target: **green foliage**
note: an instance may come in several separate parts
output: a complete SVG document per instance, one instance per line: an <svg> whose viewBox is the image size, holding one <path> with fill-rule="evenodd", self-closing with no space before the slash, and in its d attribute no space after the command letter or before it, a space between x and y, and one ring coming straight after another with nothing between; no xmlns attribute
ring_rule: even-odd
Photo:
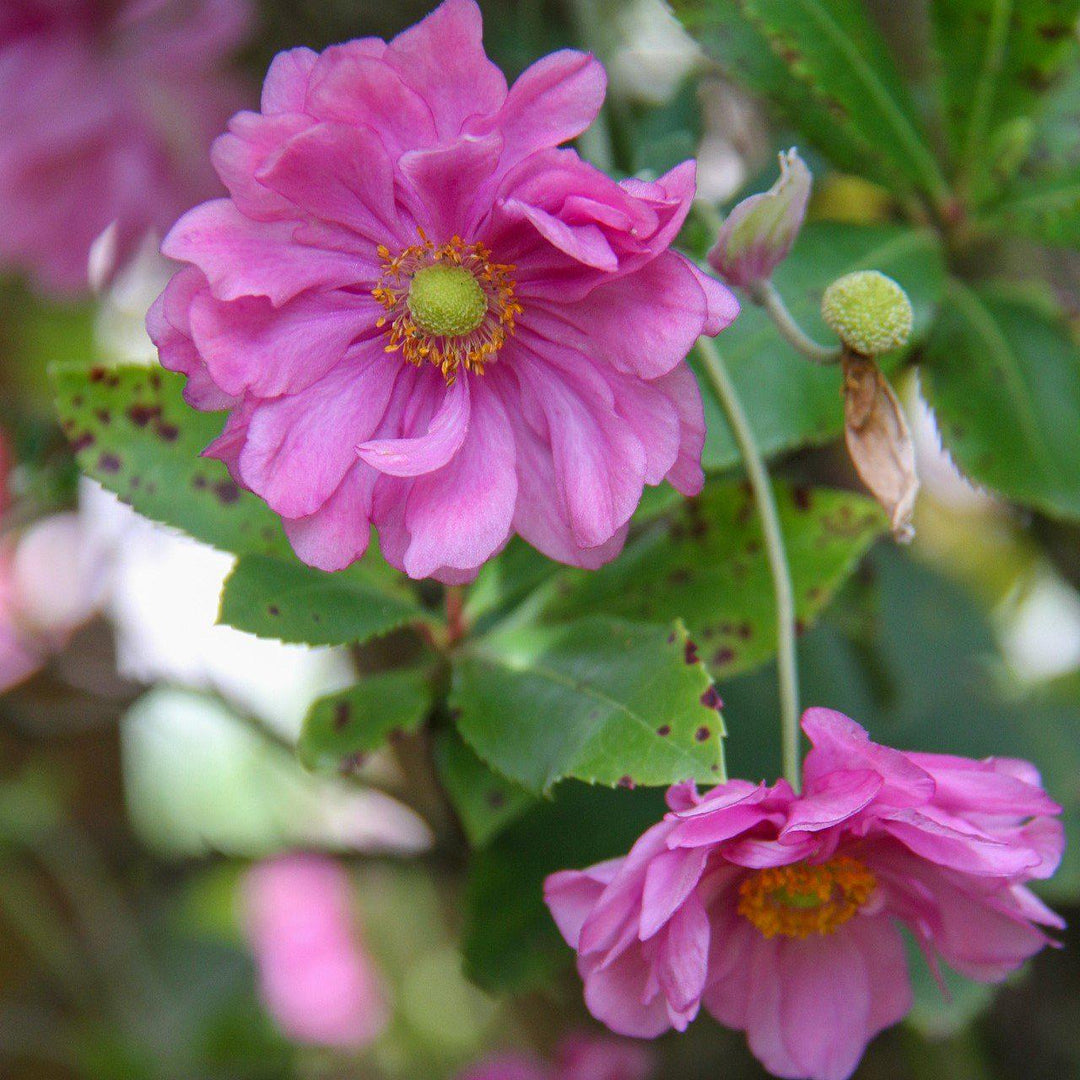
<svg viewBox="0 0 1080 1080"><path fill-rule="evenodd" d="M221 462L199 457L203 449L221 432L222 416L195 412L182 400L183 377L154 368L130 365L109 369L57 365L52 374L60 420L84 471L148 518L179 528L210 545L235 553L286 554L289 549L278 518L256 497L240 489Z"/></svg>
<svg viewBox="0 0 1080 1080"><path fill-rule="evenodd" d="M710 483L699 498L682 503L668 519L657 522L631 543L620 558L597 572L565 572L546 614L565 618L592 612L667 625L681 618L699 647L703 661L717 677L729 677L766 661L776 652L776 616L771 577L759 518L750 492L741 482ZM874 501L850 493L777 484L777 500L795 591L797 616L804 627L811 624L887 524Z"/></svg>
<svg viewBox="0 0 1080 1080"><path fill-rule="evenodd" d="M525 812L535 802L535 798L518 785L488 768L461 738L450 730L439 733L435 746L435 762L441 784L455 811L471 845L476 848L482 848Z"/></svg>
<svg viewBox="0 0 1080 1080"><path fill-rule="evenodd" d="M364 560L341 572L330 574L308 567L298 561L253 555L241 557L226 582L221 601L220 621L263 638L317 645L335 645L361 642L413 622L433 620L412 595L405 579L384 568L373 551Z"/></svg>
<svg viewBox="0 0 1080 1080"><path fill-rule="evenodd" d="M713 783L723 779L723 723L712 684L685 631L637 625L595 616L563 626L547 627L528 625L503 628L464 646L455 657L451 702L461 735L485 762L532 793L541 794L566 777L610 785L665 785L689 778Z"/></svg>
<svg viewBox="0 0 1080 1080"><path fill-rule="evenodd" d="M569 782L558 787L554 800L540 802L473 859L466 897L463 945L466 974L481 987L492 992L519 992L543 983L558 969L569 965L573 956L563 942L541 898L545 876L561 869L584 867L626 853L640 834L663 817L665 807L659 791L612 791Z"/></svg>
<svg viewBox="0 0 1080 1080"><path fill-rule="evenodd" d="M933 323L945 279L944 256L934 232L893 226L855 226L836 223L819 223L806 226L788 259L780 267L773 279L797 321L822 343L836 340L820 316L821 298L828 285L838 277L860 270L876 269L899 282L914 306L913 342L923 339ZM811 364L781 339L765 312L746 302L738 319L716 339L743 403L760 447L768 454L826 442L841 434L843 426L840 371ZM714 393L702 378L707 430L704 460L707 469L730 468L739 462L739 452Z"/></svg>
<svg viewBox="0 0 1080 1080"><path fill-rule="evenodd" d="M306 716L297 747L299 758L304 765L314 770L335 772L359 764L363 756L378 749L397 733L412 733L423 723L432 707L433 695L430 673L423 669L405 668L367 675L347 690L322 698L314 703Z"/></svg>
<svg viewBox="0 0 1080 1080"><path fill-rule="evenodd" d="M984 160L994 130L1018 118L1034 117L1057 72L1075 50L1075 26L1080 9L1080 0L933 0L930 6L935 42L942 66L942 105L952 152L969 167L981 156Z"/></svg>
<svg viewBox="0 0 1080 1080"><path fill-rule="evenodd" d="M996 291L972 290L955 281L950 287L941 317L926 348L924 391L937 412L946 446L969 477L1019 502L1036 507L1053 516L1076 520L1080 513L1080 352L1062 323L1036 303Z"/></svg>
<svg viewBox="0 0 1080 1080"><path fill-rule="evenodd" d="M1058 174L1043 180L1017 182L989 214L989 220L996 228L1054 246L1075 247L1080 244L1080 169L1071 172Z"/></svg>

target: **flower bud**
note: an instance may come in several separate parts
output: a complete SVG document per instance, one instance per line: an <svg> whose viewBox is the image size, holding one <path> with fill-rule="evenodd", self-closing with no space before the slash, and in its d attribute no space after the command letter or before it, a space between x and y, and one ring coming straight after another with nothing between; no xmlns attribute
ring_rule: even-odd
<svg viewBox="0 0 1080 1080"><path fill-rule="evenodd" d="M872 358L900 347L907 342L913 325L913 308L904 290L896 281L877 271L856 271L837 279L826 289L822 301L822 316L847 347L860 356Z"/></svg>
<svg viewBox="0 0 1080 1080"><path fill-rule="evenodd" d="M775 269L788 254L802 226L811 188L812 178L809 170L793 148L779 155L781 172L777 181L768 191L748 197L737 204L722 224L716 244L708 256L708 262L730 285L744 287L769 279Z"/></svg>

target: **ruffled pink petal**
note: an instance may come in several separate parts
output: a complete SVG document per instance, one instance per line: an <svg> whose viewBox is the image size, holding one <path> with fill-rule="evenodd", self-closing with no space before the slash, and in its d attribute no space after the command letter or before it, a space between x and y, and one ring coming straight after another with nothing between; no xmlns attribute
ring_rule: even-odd
<svg viewBox="0 0 1080 1080"><path fill-rule="evenodd" d="M654 386L666 395L676 408L680 427L680 438L677 458L665 479L682 494L691 497L700 493L704 485L704 474L701 463L706 434L703 404L696 378L688 366L680 365L653 382Z"/></svg>
<svg viewBox="0 0 1080 1080"><path fill-rule="evenodd" d="M612 392L589 366L587 358L543 341L525 348L525 333L518 333L514 362L526 408L544 418L551 447L558 490L568 515L572 535L579 546L594 547L606 542L630 519L640 500L646 467L646 452L639 439L615 410Z"/></svg>
<svg viewBox="0 0 1080 1080"><path fill-rule="evenodd" d="M698 1012L708 976L707 966L710 941L710 924L704 908L696 893L691 892L674 913L660 939L656 959L657 975L660 987L667 1001L672 1025L678 1030L683 1030Z"/></svg>
<svg viewBox="0 0 1080 1080"><path fill-rule="evenodd" d="M229 122L229 131L216 139L211 150L211 160L218 175L229 191L235 205L245 216L259 220L276 220L295 217L295 205L258 180L256 175L287 141L313 125L311 118L299 112L286 112L267 116L247 111L236 114Z"/></svg>
<svg viewBox="0 0 1080 1080"><path fill-rule="evenodd" d="M448 389L441 375L431 367L422 372L409 409L416 411L426 408L431 417L423 435L367 441L357 445L356 452L363 461L378 471L393 476L412 477L435 472L448 464L462 447L470 427L472 380L466 377L458 378Z"/></svg>
<svg viewBox="0 0 1080 1080"><path fill-rule="evenodd" d="M703 848L689 851L671 850L662 852L651 860L646 871L641 902L641 911L639 927L639 939L643 941L653 936L668 922L697 886L705 867L708 852Z"/></svg>
<svg viewBox="0 0 1080 1080"><path fill-rule="evenodd" d="M383 311L370 295L340 292L326 293L307 292L276 308L264 297L249 297L223 304L206 289L194 298L190 311L192 339L215 383L230 396L249 392L265 399L299 392L318 380L338 363L348 347L361 335L373 333L376 320Z"/></svg>
<svg viewBox="0 0 1080 1080"><path fill-rule="evenodd" d="M405 84L417 92L431 109L440 139L451 139L459 135L469 117L497 112L507 97L507 87L504 75L486 56L482 43L482 16L475 0L445 0L430 15L392 40L384 58L398 73Z"/></svg>
<svg viewBox="0 0 1080 1080"><path fill-rule="evenodd" d="M396 167L412 186L417 209L414 214L422 221L432 236L448 238L455 235L471 237L483 210L484 185L493 175L500 157L502 140L496 133L484 137L464 136L451 143L431 149L409 151L401 156Z"/></svg>
<svg viewBox="0 0 1080 1080"><path fill-rule="evenodd" d="M812 793L808 793L793 805L779 836L783 837L795 832L816 832L844 823L871 804L884 785L879 773L868 770L854 770L849 772L840 772L824 777Z"/></svg>
<svg viewBox="0 0 1080 1080"><path fill-rule="evenodd" d="M258 404L252 415L239 465L244 482L283 517L298 518L313 514L334 492L355 460L355 445L376 430L386 410L395 381L395 371L387 368L380 341L357 345L336 368L302 392Z"/></svg>
<svg viewBox="0 0 1080 1080"><path fill-rule="evenodd" d="M202 271L217 299L232 300L245 296L266 296L277 307L307 289L345 287L365 278L367 267L357 267L357 254L312 248L294 242L294 226L286 222L258 222L243 216L229 199L222 199L205 203L184 215L171 230L162 246L164 255L179 261L192 263Z"/></svg>
<svg viewBox="0 0 1080 1080"><path fill-rule="evenodd" d="M630 950L608 966L600 966L592 957L579 960L579 970L583 979L585 1002L591 1014L615 1033L636 1038L653 1038L670 1029L671 1024L666 1001L653 980L651 966L637 950Z"/></svg>
<svg viewBox="0 0 1080 1080"><path fill-rule="evenodd" d="M394 68L382 59L385 47L375 56L372 49L363 42L350 42L343 45L329 47L320 55L311 75L306 107L316 117L378 131L388 150L395 156L405 150L432 146L437 138L433 113L423 97L408 87Z"/></svg>
<svg viewBox="0 0 1080 1080"><path fill-rule="evenodd" d="M379 245L394 242L410 243L414 236L413 226L400 220L395 196L393 168L382 142L373 130L325 121L292 137L255 178L292 202L303 212L311 215L318 221L339 224L367 242L360 249L373 254Z"/></svg>
<svg viewBox="0 0 1080 1080"><path fill-rule="evenodd" d="M803 713L802 728L814 746L804 761L803 776L807 790L811 791L835 770L868 769L878 772L885 784L876 800L879 805L904 807L921 805L934 794L935 786L933 778L902 752L872 742L864 729L841 713L826 708L810 708Z"/></svg>
<svg viewBox="0 0 1080 1080"><path fill-rule="evenodd" d="M505 141L501 166L506 170L536 151L555 147L578 136L590 125L599 113L606 91L606 74L603 67L593 56L571 50L562 50L541 59L525 70L513 85L499 113L474 125L476 131L499 130Z"/></svg>
<svg viewBox="0 0 1080 1080"><path fill-rule="evenodd" d="M363 466L357 465L348 471L338 488L314 514L300 518L283 518L284 530L295 553L304 563L328 572L335 572L346 568L365 554L370 540L371 493L376 478Z"/></svg>
<svg viewBox="0 0 1080 1080"><path fill-rule="evenodd" d="M544 884L544 899L560 932L570 947L577 948L582 926L591 913L604 890L617 874L624 860L620 858L595 865L584 871L569 870L557 872L548 876Z"/></svg>
<svg viewBox="0 0 1080 1080"><path fill-rule="evenodd" d="M1061 807L1051 799L1042 788L1039 774L1029 763L1006 759L989 758L983 761L938 754L909 753L908 758L931 775L936 784L934 804L954 812L1027 816L1061 813Z"/></svg>
<svg viewBox="0 0 1080 1080"><path fill-rule="evenodd" d="M277 54L272 61L264 81L261 99L261 112L267 116L288 112L300 113L304 111L309 78L319 55L307 47L297 47Z"/></svg>
<svg viewBox="0 0 1080 1080"><path fill-rule="evenodd" d="M467 413L468 434L454 458L441 470L418 477L409 494L404 524L412 537L404 559L405 570L413 578L424 578L443 568L474 571L509 539L517 491L514 442L509 423L499 398L486 387L482 378L461 377L455 385L472 382L472 407Z"/></svg>

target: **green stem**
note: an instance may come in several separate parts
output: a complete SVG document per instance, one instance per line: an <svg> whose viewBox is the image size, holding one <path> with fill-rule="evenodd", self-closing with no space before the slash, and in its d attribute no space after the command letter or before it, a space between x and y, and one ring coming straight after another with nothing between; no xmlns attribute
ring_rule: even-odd
<svg viewBox="0 0 1080 1080"><path fill-rule="evenodd" d="M774 586L777 622L778 668L781 716L783 775L797 792L800 788L800 745L795 616L793 587L775 500L767 469L736 390L717 347L710 338L699 338L698 347L706 371L728 420L743 459L760 518Z"/></svg>
<svg viewBox="0 0 1080 1080"><path fill-rule="evenodd" d="M784 340L810 361L820 365L831 365L839 362L842 350L839 346L826 347L821 345L808 336L797 323L771 280L753 284L749 291L752 300L766 311Z"/></svg>

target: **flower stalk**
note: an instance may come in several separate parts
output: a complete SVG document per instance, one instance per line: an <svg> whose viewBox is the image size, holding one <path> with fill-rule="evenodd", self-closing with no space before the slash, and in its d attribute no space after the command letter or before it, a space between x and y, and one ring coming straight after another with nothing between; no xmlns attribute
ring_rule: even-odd
<svg viewBox="0 0 1080 1080"><path fill-rule="evenodd" d="M826 347L813 340L799 325L791 314L779 292L771 280L765 280L756 283L749 288L749 294L754 303L762 307L768 315L783 339L804 357L814 363L821 365L830 365L838 363L842 354L841 346Z"/></svg>
<svg viewBox="0 0 1080 1080"><path fill-rule="evenodd" d="M712 339L701 337L697 345L706 372L727 418L746 467L748 478L762 524L763 533L774 589L777 622L778 674L781 715L781 740L783 775L797 793L801 785L798 675L796 653L796 623L793 586L776 504L768 472L738 394L718 349Z"/></svg>

